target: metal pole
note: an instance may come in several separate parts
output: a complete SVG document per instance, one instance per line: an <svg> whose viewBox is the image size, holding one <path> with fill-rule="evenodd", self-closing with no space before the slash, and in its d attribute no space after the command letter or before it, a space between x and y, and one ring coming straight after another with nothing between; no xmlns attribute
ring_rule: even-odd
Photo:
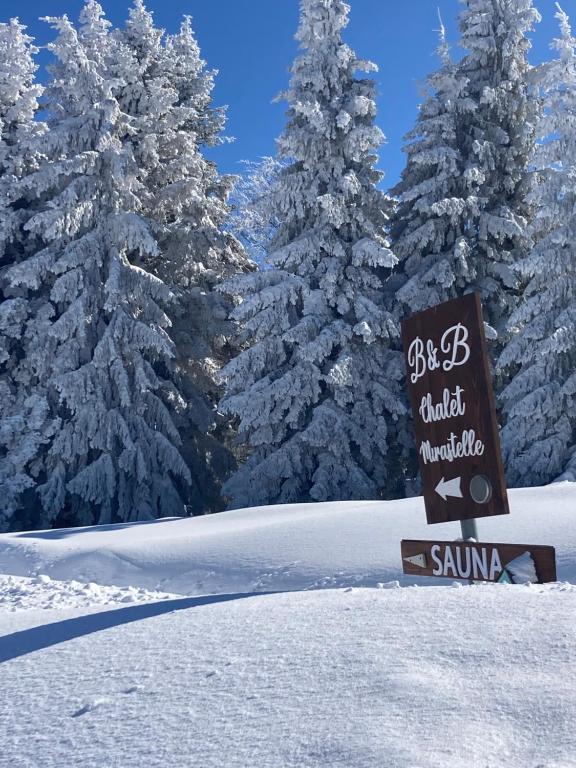
<svg viewBox="0 0 576 768"><path fill-rule="evenodd" d="M477 523L476 519L472 518L472 519L461 520L461 530L463 542L464 541L471 539L478 541L478 536ZM468 583L471 585L474 584L474 580L470 578Z"/></svg>
<svg viewBox="0 0 576 768"><path fill-rule="evenodd" d="M471 539L478 541L478 536L477 523L476 519L468 519L464 520L460 520L461 524L462 539L465 541Z"/></svg>

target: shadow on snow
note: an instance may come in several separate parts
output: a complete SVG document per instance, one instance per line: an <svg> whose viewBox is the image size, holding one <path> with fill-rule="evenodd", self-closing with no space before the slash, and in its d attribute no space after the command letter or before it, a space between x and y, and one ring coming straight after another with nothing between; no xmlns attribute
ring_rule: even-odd
<svg viewBox="0 0 576 768"><path fill-rule="evenodd" d="M139 526L144 526L159 523L181 521L187 518L179 517L172 517L170 518L160 518L152 520L131 522L114 524L108 524L80 527L63 528L40 531L33 531L9 534L11 538L24 538L52 540L67 538L77 535L83 535L87 533L93 533L112 532L128 528Z"/></svg>
<svg viewBox="0 0 576 768"><path fill-rule="evenodd" d="M121 625L181 610L264 595L278 594L276 591L265 593L248 593L226 594L174 599L109 610L31 628L0 637L0 663L80 637Z"/></svg>

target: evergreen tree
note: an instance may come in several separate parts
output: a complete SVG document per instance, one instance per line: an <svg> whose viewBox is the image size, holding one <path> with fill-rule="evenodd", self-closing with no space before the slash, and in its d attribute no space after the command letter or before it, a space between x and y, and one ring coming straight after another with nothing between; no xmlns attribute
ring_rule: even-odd
<svg viewBox="0 0 576 768"><path fill-rule="evenodd" d="M498 352L505 342L507 321L518 304L522 284L513 268L516 262L528 254L532 244L527 234L527 225L533 215L528 200L531 178L529 164L533 157L537 124L541 111L541 103L530 83L527 55L531 45L526 35L541 18L530 0L467 0L467 8L461 15L462 46L469 51L459 66L460 74L468 80L463 103L466 158L464 174L477 180L478 213L468 224L469 230L468 239L476 273L475 285L482 295L486 320L500 335L493 348Z"/></svg>
<svg viewBox="0 0 576 768"><path fill-rule="evenodd" d="M391 203L377 187L382 175L375 169L375 151L384 138L375 124L375 82L356 77L356 71L374 71L374 65L360 60L340 37L348 22L349 6L341 0L301 0L301 18L297 37L303 49L292 66L290 87L285 96L289 104L287 127L279 141L280 157L294 159L281 173L271 199L281 225L269 247L270 269L230 282L229 289L243 297L234 314L243 326L248 347L222 371L228 389L220 407L239 419L240 438L252 453L223 489L236 506L316 500L373 498L395 486L394 422L404 409L397 392L401 371L401 357L388 348L399 332L390 315L379 306L382 276L396 263L384 235Z"/></svg>
<svg viewBox="0 0 576 768"><path fill-rule="evenodd" d="M251 264L237 239L225 231L224 225L229 213L227 200L232 184L232 178L220 176L214 164L203 157L202 148L219 144L225 116L223 110L212 107L214 73L206 69L188 17L184 19L180 31L163 39L163 32L155 28L152 16L141 0L135 0L124 30L117 37L117 71L123 84L118 93L119 104L131 118L130 144L137 162L141 186L137 194L159 246L159 252L144 265L171 287L176 300L169 309L176 355L169 368L186 401L186 409L175 416L183 442L183 454L191 470L193 480L186 499L190 510L196 513L220 508L219 486L233 465L233 457L223 444L228 425L217 413L215 407L219 394L216 378L219 367L231 357L230 341L235 329L228 319L230 307L226 298L214 290L222 279L251 269Z"/></svg>
<svg viewBox="0 0 576 768"><path fill-rule="evenodd" d="M47 417L48 407L41 381L31 382L26 367L21 362L23 337L35 332L33 313L26 291L12 289L5 279L6 269L25 258L31 244L23 228L29 215L27 198L20 184L21 178L36 168L39 160L35 141L44 131L44 125L35 119L42 89L35 81L36 66L33 57L37 50L22 24L13 18L8 24L0 24L0 282L2 294L0 311L0 531L14 524L16 512L22 510L24 492L33 486L34 461L41 445L49 439L53 426Z"/></svg>
<svg viewBox="0 0 576 768"><path fill-rule="evenodd" d="M10 264L21 257L19 252L23 247L20 229L26 215L19 197L20 192L17 181L37 164L33 139L44 131L43 124L35 120L42 89L35 81L36 66L33 57L39 50L33 45L32 38L25 33L26 27L13 18L8 24L0 23L0 197L0 265Z"/></svg>
<svg viewBox="0 0 576 768"><path fill-rule="evenodd" d="M507 320L519 301L522 283L513 265L530 251L531 243L526 230L531 213L528 197L530 176L528 167L532 156L540 104L530 83L527 56L530 45L526 35L540 18L530 0L466 0L460 18L461 46L468 52L457 65L450 62L442 46L443 66L429 81L433 93L423 106L416 129L409 135L408 164L397 192L402 200L395 230L395 248L407 281L397 295L406 313L475 289L481 293L487 322L498 332L497 351L505 344Z"/></svg>
<svg viewBox="0 0 576 768"><path fill-rule="evenodd" d="M437 51L441 64L440 68L426 79L424 102L420 106L416 126L405 136L407 163L400 180L392 192L399 200L392 231L394 251L399 260L399 288L396 295L400 312L410 314L454 297L467 288L476 275L469 260L469 248L465 240L466 222L474 216L478 204L470 180L462 173L463 161L458 127L459 107L467 81L457 75L457 66L451 59L444 29L441 24L440 43Z"/></svg>
<svg viewBox="0 0 576 768"><path fill-rule="evenodd" d="M509 482L514 485L535 485L552 481L565 470L568 479L576 479L576 221L574 217L576 194L574 183L576 172L576 43L566 14L559 8L561 35L552 45L560 53L557 59L538 68L538 82L544 93L545 111L540 128L542 141L538 146L535 162L537 181L533 188L532 199L536 213L531 229L536 242L535 249L517 266L521 277L528 282L522 301L509 320L513 337L498 361L501 368L516 370L514 378L502 393L501 400L507 423L501 435Z"/></svg>
<svg viewBox="0 0 576 768"><path fill-rule="evenodd" d="M179 438L166 404L180 399L174 387L157 373L157 368L175 354L168 333L170 322L165 311L172 294L162 282L137 265L157 256L159 247L140 209L137 167L129 144L124 141L132 126L113 95L118 82L109 75L109 62L114 55L109 28L99 4L89 1L82 13L79 34L66 17L48 19L59 35L49 47L56 59L45 95L50 128L40 143L45 162L22 181L34 211L25 228L43 247L6 272L11 286L24 288L33 295L37 323L44 322L44 333L32 335L25 346L26 363L46 385L52 414L62 422L44 457L37 490L44 512L35 525L59 523L84 524L142 519L183 513L180 489L190 476L178 450Z"/></svg>

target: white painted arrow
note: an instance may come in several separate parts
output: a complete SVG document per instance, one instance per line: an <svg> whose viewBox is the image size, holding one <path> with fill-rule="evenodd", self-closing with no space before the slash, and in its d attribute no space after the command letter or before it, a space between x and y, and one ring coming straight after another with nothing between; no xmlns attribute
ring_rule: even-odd
<svg viewBox="0 0 576 768"><path fill-rule="evenodd" d="M405 557L404 561L411 564L424 568L426 567L426 554L417 554L417 555Z"/></svg>
<svg viewBox="0 0 576 768"><path fill-rule="evenodd" d="M443 476L441 480L436 487L435 490L446 502L447 497L464 498L461 489L461 478L459 477L446 481Z"/></svg>

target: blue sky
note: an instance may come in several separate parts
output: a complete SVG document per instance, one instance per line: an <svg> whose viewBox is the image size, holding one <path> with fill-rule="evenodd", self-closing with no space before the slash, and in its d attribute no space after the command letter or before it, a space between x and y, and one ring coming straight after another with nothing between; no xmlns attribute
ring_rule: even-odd
<svg viewBox="0 0 576 768"><path fill-rule="evenodd" d="M212 155L223 172L241 172L240 161L274 153L275 139L283 129L285 105L271 102L275 95L287 86L289 66L297 51L294 35L298 21L298 0L147 0L157 24L170 32L178 29L183 14L191 14L203 55L210 67L219 69L215 94L216 103L229 105L227 134L235 137L235 142L216 149ZM441 11L450 41L457 42L456 18L460 8L458 0L349 0L352 8L346 38L361 58L369 58L378 64L379 104L378 122L389 140L380 152L380 164L386 175L385 185L394 184L403 168L402 136L413 125L419 99L419 84L436 65L434 51L438 26L437 7ZM37 19L41 16L67 14L76 20L83 0L1 0L0 21L17 15L42 46L52 38L49 26ZM549 45L557 30L554 0L535 0L544 19L533 36L532 62L536 63L550 56ZM127 13L130 0L101 0L105 10L113 24L121 25ZM576 0L564 0L563 7L573 17L576 28ZM47 61L47 53L42 53L41 62Z"/></svg>

